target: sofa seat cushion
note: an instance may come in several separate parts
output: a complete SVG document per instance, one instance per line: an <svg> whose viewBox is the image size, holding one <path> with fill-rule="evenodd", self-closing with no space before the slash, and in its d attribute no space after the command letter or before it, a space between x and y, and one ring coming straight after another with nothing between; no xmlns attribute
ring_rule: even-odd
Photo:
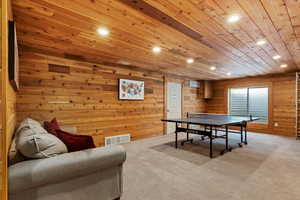
<svg viewBox="0 0 300 200"><path fill-rule="evenodd" d="M40 123L32 119L28 118L22 122L17 130L16 135L16 146L17 150L21 152L21 154L28 158L32 158L37 159L42 158L46 158L58 155L59 154L66 153L67 149L63 142L62 142L56 137L50 134L42 127Z"/></svg>
<svg viewBox="0 0 300 200"><path fill-rule="evenodd" d="M91 136L75 134L74 133L70 133L61 129L57 122L55 118L53 120L49 122L47 121L44 122L44 126L46 130L50 133L54 135L58 138L66 145L69 152L73 152L87 149L94 148L95 148L95 145Z"/></svg>

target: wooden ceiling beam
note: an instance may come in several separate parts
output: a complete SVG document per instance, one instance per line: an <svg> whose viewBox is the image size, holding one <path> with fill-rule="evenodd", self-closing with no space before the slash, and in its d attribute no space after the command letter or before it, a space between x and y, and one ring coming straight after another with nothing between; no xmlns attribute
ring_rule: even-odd
<svg viewBox="0 0 300 200"><path fill-rule="evenodd" d="M120 0L120 1L129 6L143 13L148 16L157 20L158 21L167 25L197 41L211 48L213 47L208 43L202 39L202 35L192 29L184 24L180 22L168 15L156 8L152 6L143 0Z"/></svg>

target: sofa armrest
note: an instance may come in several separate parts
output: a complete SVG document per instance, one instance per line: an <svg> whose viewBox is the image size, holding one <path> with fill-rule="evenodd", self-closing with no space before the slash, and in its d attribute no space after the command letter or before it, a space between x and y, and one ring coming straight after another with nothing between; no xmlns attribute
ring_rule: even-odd
<svg viewBox="0 0 300 200"><path fill-rule="evenodd" d="M9 167L9 193L14 193L28 189L48 184L51 184L65 181L66 180L90 174L107 168L121 166L126 158L126 152L122 146L114 146L110 147L104 147L69 153L64 154L50 158L33 160L26 161L18 163Z"/></svg>

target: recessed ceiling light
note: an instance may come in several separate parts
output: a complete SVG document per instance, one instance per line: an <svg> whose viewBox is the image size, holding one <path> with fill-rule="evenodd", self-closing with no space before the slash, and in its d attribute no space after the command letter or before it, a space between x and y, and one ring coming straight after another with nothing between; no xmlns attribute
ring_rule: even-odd
<svg viewBox="0 0 300 200"><path fill-rule="evenodd" d="M216 68L215 66L211 66L210 69L211 70L213 71L217 69Z"/></svg>
<svg viewBox="0 0 300 200"><path fill-rule="evenodd" d="M266 40L260 40L256 42L257 43L255 44L260 46L266 44Z"/></svg>
<svg viewBox="0 0 300 200"><path fill-rule="evenodd" d="M161 52L161 48L157 46L153 47L152 51L155 53L160 53Z"/></svg>
<svg viewBox="0 0 300 200"><path fill-rule="evenodd" d="M99 35L104 36L108 36L110 32L109 31L107 28L101 27L102 28L98 28L97 31Z"/></svg>
<svg viewBox="0 0 300 200"><path fill-rule="evenodd" d="M185 61L190 64L193 63L194 63L194 59L193 58L189 58Z"/></svg>
<svg viewBox="0 0 300 200"><path fill-rule="evenodd" d="M227 18L227 22L230 23L234 23L240 20L241 16L237 14L234 14L232 15Z"/></svg>
<svg viewBox="0 0 300 200"><path fill-rule="evenodd" d="M277 60L281 58L281 56L280 55L276 55L272 57L274 58L272 59Z"/></svg>
<svg viewBox="0 0 300 200"><path fill-rule="evenodd" d="M226 75L229 76L231 75L231 72L227 72Z"/></svg>
<svg viewBox="0 0 300 200"><path fill-rule="evenodd" d="M281 68L285 68L289 65L285 64L281 64L280 66Z"/></svg>

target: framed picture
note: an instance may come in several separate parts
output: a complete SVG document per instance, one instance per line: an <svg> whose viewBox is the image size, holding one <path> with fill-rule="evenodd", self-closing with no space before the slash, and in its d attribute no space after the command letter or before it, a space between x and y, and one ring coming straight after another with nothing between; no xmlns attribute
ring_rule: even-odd
<svg viewBox="0 0 300 200"><path fill-rule="evenodd" d="M119 79L119 99L122 100L144 100L144 81L140 81L123 79Z"/></svg>

